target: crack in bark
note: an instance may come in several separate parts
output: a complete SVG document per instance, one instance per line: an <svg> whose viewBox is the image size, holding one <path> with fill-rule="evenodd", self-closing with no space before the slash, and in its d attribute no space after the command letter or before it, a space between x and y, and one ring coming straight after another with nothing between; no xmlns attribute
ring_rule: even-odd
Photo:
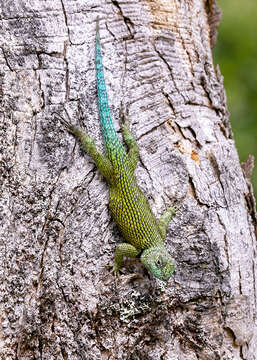
<svg viewBox="0 0 257 360"><path fill-rule="evenodd" d="M200 78L200 84L205 92L207 99L209 100L210 108L214 110L217 110L221 111L220 107L218 110L214 105L213 106L213 102L211 96L211 90L210 90L206 74L202 74Z"/></svg>
<svg viewBox="0 0 257 360"><path fill-rule="evenodd" d="M177 333L178 333L183 336L182 337L183 341L187 340L195 348L202 350L203 346L203 344L199 344L194 340L192 334L191 336L181 327L185 327L182 324L180 325L174 326L174 332ZM207 345L206 343L205 345Z"/></svg>
<svg viewBox="0 0 257 360"><path fill-rule="evenodd" d="M153 47L155 51L159 56L166 66L173 82L175 89L180 96L181 94L181 96L184 101L184 105L186 102L186 100L184 96L183 92L181 92L179 88L178 88L173 74L172 69L168 62L165 58L160 52L157 48L154 42L152 42Z"/></svg>
<svg viewBox="0 0 257 360"><path fill-rule="evenodd" d="M12 119L12 113L11 116L11 120L12 122L15 126L15 131L14 136L13 147L14 157L14 161L12 167L14 167L16 165L17 161L17 140L18 128L18 124L13 122Z"/></svg>
<svg viewBox="0 0 257 360"><path fill-rule="evenodd" d="M4 73L0 72L0 103L2 106L4 97L3 88L3 83Z"/></svg>
<svg viewBox="0 0 257 360"><path fill-rule="evenodd" d="M44 244L44 248L41 256L40 263L40 272L39 274L37 283L36 288L38 290L40 285L42 282L43 275L44 269L44 260L45 254L47 247L49 239L47 238Z"/></svg>
<svg viewBox="0 0 257 360"><path fill-rule="evenodd" d="M60 344L61 353L64 360L68 360L68 355L63 345L64 344Z"/></svg>
<svg viewBox="0 0 257 360"><path fill-rule="evenodd" d="M157 125L152 127L152 128L147 131L141 135L137 138L137 141L141 140L144 136L146 136L150 134L166 123L167 123L167 120L164 120L164 121Z"/></svg>
<svg viewBox="0 0 257 360"><path fill-rule="evenodd" d="M242 276L241 275L240 262L238 267L239 279L239 288L238 286L239 290L239 293L242 295L243 294L242 289Z"/></svg>
<svg viewBox="0 0 257 360"><path fill-rule="evenodd" d="M192 127L193 126L186 126L184 127L179 125L179 124L176 120L175 122L178 127L179 127L181 134L183 134L183 138L191 141L192 143L192 141L189 136L188 138L183 132L183 129L188 129L194 139L194 142L197 148L198 147L200 150L202 147L202 146L200 142L198 141L196 133Z"/></svg>
<svg viewBox="0 0 257 360"><path fill-rule="evenodd" d="M67 103L69 101L70 93L69 73L69 65L67 57L67 51L68 43L66 40L64 43L64 61L66 66L65 77L65 86L66 90L65 99Z"/></svg>
<svg viewBox="0 0 257 360"><path fill-rule="evenodd" d="M45 108L46 104L44 91L42 87L41 79L40 74L36 69L35 72L37 76L40 93L40 96L42 100L41 109L42 111Z"/></svg>
<svg viewBox="0 0 257 360"><path fill-rule="evenodd" d="M59 247L58 252L61 266L63 266L62 253L62 248L63 242L62 244L63 235L65 231L65 226L63 222L61 220L57 219L53 219L52 221L57 221L61 223L63 227L59 232L57 239L57 243L59 243Z"/></svg>
<svg viewBox="0 0 257 360"><path fill-rule="evenodd" d="M59 179L61 175L61 172L60 172L55 183L54 183L49 195L50 201L49 199L48 207L46 213L45 220L43 226L41 230L41 238L43 238L43 237L47 223L50 221L51 221L51 217L49 217L50 210L51 206L52 199L52 195L58 183ZM45 254L47 247L49 239L48 237L45 241L44 246L40 261L40 267L41 269L37 286L38 289L40 283L41 283L42 278L44 269L44 264L43 266Z"/></svg>
<svg viewBox="0 0 257 360"><path fill-rule="evenodd" d="M1 47L3 55L4 58L7 66L11 72L15 72L15 71L11 66L8 60L8 58L2 45Z"/></svg>
<svg viewBox="0 0 257 360"><path fill-rule="evenodd" d="M230 208L229 207L226 196L225 195L226 193L223 182L221 178L221 172L219 168L219 165L214 154L212 153L211 152L209 157L210 161L210 165L212 165L213 170L216 175L219 182L223 191L223 195L226 206L226 208Z"/></svg>
<svg viewBox="0 0 257 360"><path fill-rule="evenodd" d="M71 44L70 37L70 30L68 24L68 20L66 10L64 5L63 0L60 0L61 4L64 17L65 24L67 29L69 41Z"/></svg>
<svg viewBox="0 0 257 360"><path fill-rule="evenodd" d="M120 5L117 0L111 0L112 4L118 9L120 14L123 18L128 31L130 35L127 39L128 40L134 39L134 33L131 32L130 26L134 31L134 25L132 21L131 21L129 17L125 16Z"/></svg>
<svg viewBox="0 0 257 360"><path fill-rule="evenodd" d="M29 157L28 168L30 168L32 157L33 150L35 142L37 130L37 123L36 116L33 115L32 119L32 123L34 123L35 124L34 129L32 140L30 148L30 153Z"/></svg>
<svg viewBox="0 0 257 360"><path fill-rule="evenodd" d="M226 233L227 233L227 231L226 227L221 218L218 212L215 214L217 214L217 218L220 224L224 230L224 246L225 244L224 248L227 260L229 267L230 268L231 266L229 254L228 248L229 250L229 246Z"/></svg>
<svg viewBox="0 0 257 360"><path fill-rule="evenodd" d="M143 161L141 156L139 154L139 161L141 165L146 171L151 181L152 184L153 182L153 180L150 173L148 169L145 165Z"/></svg>
<svg viewBox="0 0 257 360"><path fill-rule="evenodd" d="M191 190L192 190L192 194L193 196L200 206L206 206L210 207L209 206L208 204L202 202L197 195L196 188L194 183L193 178L190 174L188 177Z"/></svg>
<svg viewBox="0 0 257 360"><path fill-rule="evenodd" d="M106 24L106 28L107 30L116 41L117 39L114 33L110 30L107 21Z"/></svg>
<svg viewBox="0 0 257 360"><path fill-rule="evenodd" d="M78 203L80 199L83 195L84 194L81 194L76 201L68 215L65 217L65 221L72 215L75 210ZM94 179L96 175L96 172L94 170L90 170L86 177L88 177L88 175L92 173L92 176L87 183L87 187ZM82 186L83 183L85 183L85 179L83 180L82 180L81 184L77 185L76 187L72 189L72 193L73 193ZM87 192L88 194L89 197L89 192Z"/></svg>
<svg viewBox="0 0 257 360"><path fill-rule="evenodd" d="M191 74L193 75L194 74L193 70L193 66L190 55L186 47L185 42L180 30L182 29L178 26L177 28L179 36L181 40L181 43L182 47L187 55L189 61ZM196 47L197 46L192 47L195 49Z"/></svg>
<svg viewBox="0 0 257 360"><path fill-rule="evenodd" d="M56 182L54 183L48 197L49 197L49 201L46 213L45 221L42 229L41 232L44 233L44 229L45 229L47 223L51 218L49 217L52 200L52 196L54 191L55 190L61 176L62 171L61 170L59 174L58 174Z"/></svg>
<svg viewBox="0 0 257 360"><path fill-rule="evenodd" d="M243 352L243 346L240 346L240 356L242 360L246 360L248 359L244 357Z"/></svg>
<svg viewBox="0 0 257 360"><path fill-rule="evenodd" d="M172 111L175 116L176 112L170 99L168 93L165 92L163 88L162 91L162 93L167 100L168 102L168 104Z"/></svg>

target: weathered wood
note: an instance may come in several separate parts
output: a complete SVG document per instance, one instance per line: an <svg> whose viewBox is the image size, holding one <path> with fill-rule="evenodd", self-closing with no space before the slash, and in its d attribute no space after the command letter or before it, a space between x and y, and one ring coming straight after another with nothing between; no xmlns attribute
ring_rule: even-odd
<svg viewBox="0 0 257 360"><path fill-rule="evenodd" d="M210 42L214 43L219 14L214 0L96 1L37 1L14 0L1 2L0 94L1 106L0 178L1 182L0 217L0 358L10 359L160 359L165 360L256 359L257 350L256 311L256 211L250 183L245 178L239 162L229 122L222 77L213 64ZM95 21L100 15L100 29L104 52L105 75L115 127L119 130L119 109L122 102L128 107L133 129L140 147L140 162L136 174L139 184L148 197L155 214L160 215L166 207L176 200L181 206L168 230L167 247L177 263L176 273L166 288L144 271L139 263L129 263L116 287L112 275L105 266L112 262L115 245L121 238L108 212L108 189L91 160L74 140L52 116L52 112L67 109L74 123L82 124L103 148L97 109L94 55ZM142 278L128 276L136 271L142 274Z"/></svg>

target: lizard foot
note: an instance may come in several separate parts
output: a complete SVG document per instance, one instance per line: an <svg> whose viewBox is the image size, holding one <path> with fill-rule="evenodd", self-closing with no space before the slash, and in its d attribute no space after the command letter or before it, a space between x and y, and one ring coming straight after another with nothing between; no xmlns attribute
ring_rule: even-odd
<svg viewBox="0 0 257 360"><path fill-rule="evenodd" d="M123 273L119 267L118 267L115 263L111 265L109 264L110 265L105 265L105 268L109 269L112 274L114 275L115 279L118 279L119 278L121 273Z"/></svg>
<svg viewBox="0 0 257 360"><path fill-rule="evenodd" d="M178 214L182 214L182 212L178 209L180 209L180 205L175 202L176 203L173 203L170 207L169 206L167 210L174 213L173 214L173 215Z"/></svg>

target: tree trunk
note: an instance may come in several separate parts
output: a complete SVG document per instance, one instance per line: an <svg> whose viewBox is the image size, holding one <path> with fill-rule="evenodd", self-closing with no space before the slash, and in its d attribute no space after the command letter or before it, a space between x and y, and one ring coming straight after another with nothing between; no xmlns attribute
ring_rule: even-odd
<svg viewBox="0 0 257 360"><path fill-rule="evenodd" d="M0 94L2 107L1 122L0 274L1 278L0 359L73 359L150 359L155 360L236 359L253 360L257 358L256 303L256 220L254 199L248 178L241 169L229 123L222 78L218 69L214 69L210 44L215 42L219 13L214 0L126 1L77 1L1 0ZM166 244L177 264L175 274L165 287L145 271L139 262L127 262L122 276L116 282L107 265L112 263L114 250L121 237L108 212L108 187L89 157L75 140L51 114L55 111L62 112L64 105L75 124L80 123L96 141L99 148L103 149L97 106L95 71L95 31L97 14L100 18L100 29L106 80L115 127L119 130L119 111L122 101L128 109L132 128L140 148L140 163L136 171L138 181L157 217L176 200L181 207L169 226ZM139 272L143 277L131 276Z"/></svg>

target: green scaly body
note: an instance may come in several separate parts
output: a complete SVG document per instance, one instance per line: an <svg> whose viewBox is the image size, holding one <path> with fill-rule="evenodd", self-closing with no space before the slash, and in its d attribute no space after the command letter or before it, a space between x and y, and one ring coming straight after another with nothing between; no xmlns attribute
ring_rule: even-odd
<svg viewBox="0 0 257 360"><path fill-rule="evenodd" d="M161 280L167 281L173 273L175 266L173 260L164 247L164 242L166 235L166 229L171 218L175 211L172 207L167 210L157 223L146 198L137 184L134 173L138 160L138 147L135 139L129 129L129 123L127 119L122 127L123 137L129 151L127 153L119 139L112 122L108 101L108 97L105 84L98 25L97 20L96 45L96 71L99 115L105 144L105 155L98 152L94 142L86 133L62 119L62 121L73 134L79 138L86 150L94 160L98 168L109 183L110 187L109 197L110 195L109 207L113 217L120 229L124 238L128 242L119 244L116 248L115 252L114 271L118 272L122 265L123 261L123 256L131 257L135 257L142 252L141 256L141 260L145 267Z"/></svg>

